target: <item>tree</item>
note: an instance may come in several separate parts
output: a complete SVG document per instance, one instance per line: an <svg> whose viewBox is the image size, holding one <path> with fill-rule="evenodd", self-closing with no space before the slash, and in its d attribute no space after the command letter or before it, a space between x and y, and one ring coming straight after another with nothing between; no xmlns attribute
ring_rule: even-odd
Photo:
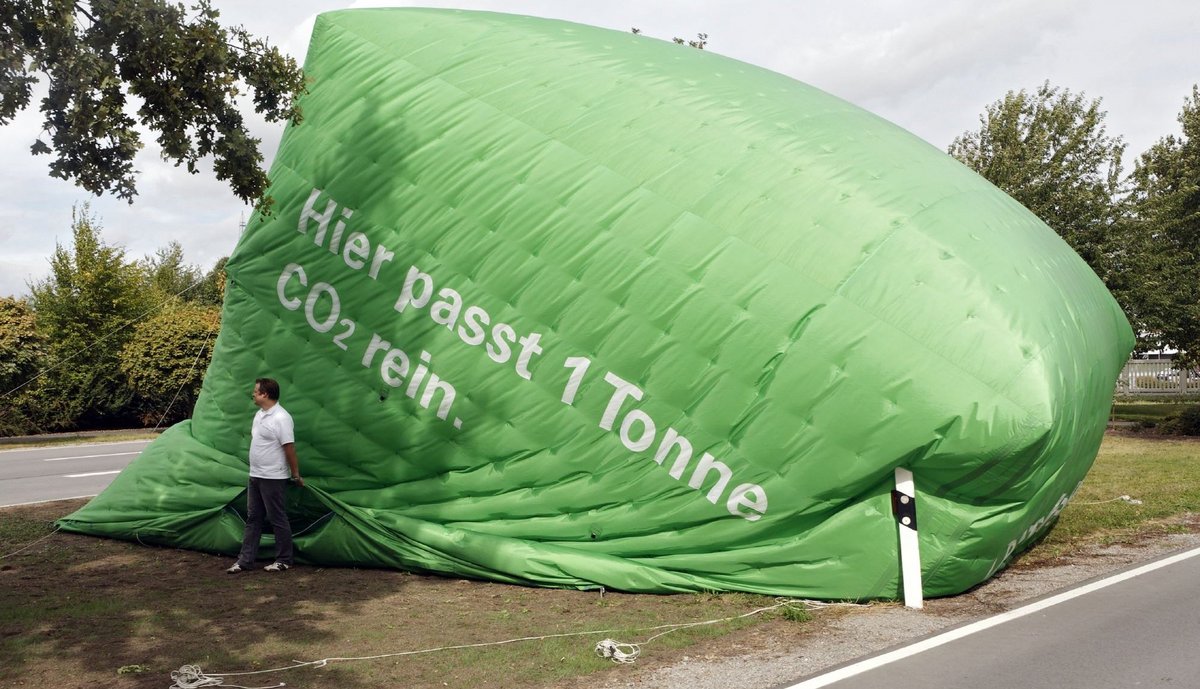
<svg viewBox="0 0 1200 689"><path fill-rule="evenodd" d="M22 434L34 431L29 412L33 407L29 383L35 379L44 366L46 338L37 330L34 313L27 302L7 297L0 297L0 436Z"/></svg>
<svg viewBox="0 0 1200 689"><path fill-rule="evenodd" d="M201 283L191 294L196 303L218 307L222 307L225 294L226 272L225 267L228 260L227 256L217 260L213 267L204 277Z"/></svg>
<svg viewBox="0 0 1200 689"><path fill-rule="evenodd" d="M73 246L69 249L58 244L51 259L51 276L30 286L38 327L49 340L49 372L40 379L37 391L46 415L43 424L55 428L104 425L121 419L132 394L118 368L118 353L131 334L130 326L152 309L152 297L146 288L144 274L137 264L126 260L123 249L105 244L100 237L100 225L86 205L72 214Z"/></svg>
<svg viewBox="0 0 1200 689"><path fill-rule="evenodd" d="M1133 224L1145 249L1149 265L1149 279L1131 294L1131 303L1151 342L1158 347L1174 347L1182 352L1182 359L1194 363L1200 360L1200 88L1193 86L1190 98L1186 98L1178 118L1182 131L1181 137L1170 135L1158 141L1137 160L1132 176L1131 202L1134 212Z"/></svg>
<svg viewBox="0 0 1200 689"><path fill-rule="evenodd" d="M143 424L173 423L189 417L199 393L204 376L212 357L212 347L219 330L219 308L189 303L176 303L136 326L132 336L122 349L120 355L120 368L127 378L131 387L141 400L138 415Z"/></svg>
<svg viewBox="0 0 1200 689"><path fill-rule="evenodd" d="M1047 81L1034 92L1008 92L1002 99L988 106L980 118L980 130L966 132L953 141L947 151L1027 207L1060 235L1103 279L1109 272L1106 256L1114 250L1112 235L1121 218L1120 185L1124 144L1121 138L1107 135L1100 99L1086 100L1084 95L1054 88Z"/></svg>
<svg viewBox="0 0 1200 689"><path fill-rule="evenodd" d="M228 257L218 259L211 270L204 272L199 266L186 263L181 245L173 239L166 247L158 249L153 255L147 255L140 264L145 273L148 284L158 302L177 300L204 305L220 307L224 299L225 267Z"/></svg>
<svg viewBox="0 0 1200 689"><path fill-rule="evenodd" d="M301 121L296 99L304 90L304 76L293 60L240 27L227 28L218 23L219 13L205 0L190 9L161 0L0 0L0 124L6 124L30 103L38 72L46 77L49 92L41 102L45 131L32 145L33 154L54 154L49 174L75 183L96 195L109 191L131 202L136 192L133 158L142 145L137 128L139 124L156 133L163 157L196 173L199 159L213 154L216 178L229 183L235 194L245 202L262 202L268 184L257 139L249 135L238 106L243 89L248 89L255 109L269 121ZM130 98L140 103L134 115Z"/></svg>
<svg viewBox="0 0 1200 689"><path fill-rule="evenodd" d="M187 264L184 259L182 247L177 241L171 240L166 247L158 249L154 255L146 257L142 263L149 286L157 294L160 301L175 298L191 301L195 299L195 293L200 290L205 276L198 266Z"/></svg>
<svg viewBox="0 0 1200 689"><path fill-rule="evenodd" d="M40 369L41 359L44 354L45 338L37 331L34 313L27 302L9 297L0 297L0 395L7 393L33 378Z"/></svg>
<svg viewBox="0 0 1200 689"><path fill-rule="evenodd" d="M37 402L21 420L23 426L44 429L77 429L131 423L172 422L189 416L211 356L211 343L219 329L219 308L224 286L224 257L206 274L184 260L181 247L175 241L139 262L127 260L123 249L103 242L100 224L86 205L72 213L72 245L57 245L50 260L51 276L31 286L33 310L8 309L18 315L12 330L26 336L7 347L5 302L0 301L0 378L6 370L7 350L38 356L40 375L22 391Z"/></svg>

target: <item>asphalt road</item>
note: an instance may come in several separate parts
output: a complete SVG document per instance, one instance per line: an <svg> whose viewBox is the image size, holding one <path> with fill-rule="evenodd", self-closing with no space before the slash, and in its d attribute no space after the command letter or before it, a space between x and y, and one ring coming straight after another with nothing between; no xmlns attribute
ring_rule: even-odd
<svg viewBox="0 0 1200 689"><path fill-rule="evenodd" d="M929 647L906 657L904 648L843 669L852 670L857 665L873 666L845 679L826 681L838 675L838 670L790 685L789 689L880 689L1013 689L1121 689L1139 687L1200 687L1200 653L1195 652L1200 633L1200 558L1195 550L1109 578L1129 577L1098 589L1106 579L1076 588L1080 595L1040 608L1037 603L1027 606L1033 611L959 637L954 630L911 645L908 650ZM939 637L953 639L938 646ZM965 633L973 624L956 631ZM892 654L900 657L884 663ZM1041 603L1051 603L1058 595Z"/></svg>
<svg viewBox="0 0 1200 689"><path fill-rule="evenodd" d="M115 476L149 444L149 440L8 450L0 451L0 507L95 495L108 486Z"/></svg>

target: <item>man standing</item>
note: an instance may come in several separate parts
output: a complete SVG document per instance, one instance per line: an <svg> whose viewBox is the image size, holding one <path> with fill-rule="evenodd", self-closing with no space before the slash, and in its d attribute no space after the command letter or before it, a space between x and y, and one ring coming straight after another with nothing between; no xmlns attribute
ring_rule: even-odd
<svg viewBox="0 0 1200 689"><path fill-rule="evenodd" d="M275 562L263 569L269 572L282 572L292 565L293 550L290 526L284 503L285 490L290 480L303 487L294 446L294 432L292 416L278 403L280 391L279 383L269 378L258 378L252 394L255 405L259 407L253 419L251 444L249 450L249 477L247 491L247 518L242 546L237 561L225 571L230 574L236 574L250 569L255 561L260 543L264 513L272 525L277 551Z"/></svg>

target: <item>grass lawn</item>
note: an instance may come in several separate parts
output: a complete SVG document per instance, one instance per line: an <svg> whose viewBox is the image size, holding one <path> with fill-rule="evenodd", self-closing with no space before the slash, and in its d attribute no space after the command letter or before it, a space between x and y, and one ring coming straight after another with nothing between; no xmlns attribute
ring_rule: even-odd
<svg viewBox="0 0 1200 689"><path fill-rule="evenodd" d="M108 442L120 442L140 440L151 440L157 437L161 433L151 430L141 430L92 432L71 433L56 435L33 436L26 438L0 438L0 451L14 449Z"/></svg>
<svg viewBox="0 0 1200 689"><path fill-rule="evenodd" d="M1200 438L1190 438L1108 433L1096 461L1080 490L1061 514L1057 524L1037 548L1025 557L1036 560L1066 554L1085 544L1135 541L1147 535L1189 530L1194 519L1200 519ZM1119 496L1128 496L1141 504L1121 500Z"/></svg>
<svg viewBox="0 0 1200 689"><path fill-rule="evenodd" d="M286 682L288 687L531 688L587 686L615 672L632 684L685 656L729 655L797 641L821 625L785 611L671 633L644 646L637 665L617 666L592 652L597 641L641 642L658 633L648 627L732 617L775 603L772 598L742 594L640 595L537 589L379 570L298 568L276 576L259 570L235 576L222 573L230 558L59 533L13 555L7 554L51 533L50 521L78 508L82 500L0 509L0 561L0 686L162 688L171 684L170 672L185 664L198 664L207 672L258 670L331 657L357 657L595 630L593 634L341 663L274 674L227 678L226 683L260 688ZM1090 476L1046 539L1019 560L1018 567L1037 566L1094 543L1135 541L1147 535L1199 527L1192 515L1200 512L1200 440L1109 433ZM1138 506L1116 498L1123 494L1142 501Z"/></svg>

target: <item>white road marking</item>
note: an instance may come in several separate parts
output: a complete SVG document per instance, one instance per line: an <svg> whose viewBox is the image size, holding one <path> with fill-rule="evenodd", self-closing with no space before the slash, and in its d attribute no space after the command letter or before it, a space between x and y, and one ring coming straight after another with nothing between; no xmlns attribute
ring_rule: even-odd
<svg viewBox="0 0 1200 689"><path fill-rule="evenodd" d="M121 470L109 470L111 471L106 471L85 473L66 475L62 477L69 478L79 478L96 476L116 474L120 473Z"/></svg>
<svg viewBox="0 0 1200 689"><path fill-rule="evenodd" d="M83 444L78 445L70 444L61 444L60 447L72 447L76 448L97 447L110 447L116 444L121 444L143 442L148 445L153 439L145 440L121 440ZM34 450L50 449L56 447L55 445L23 446L0 450L0 454L23 452Z"/></svg>
<svg viewBox="0 0 1200 689"><path fill-rule="evenodd" d="M1092 583L1078 588L1067 591L1013 610L948 631L908 646L861 661L781 689L817 689L932 649L990 628L1040 611L1047 608L1190 558L1200 555L1200 548L1195 548Z"/></svg>
<svg viewBox="0 0 1200 689"><path fill-rule="evenodd" d="M135 455L140 454L141 451L135 451L131 452L126 452L102 454L85 455L60 457L44 458L43 461L60 461L77 459L105 457L122 456Z"/></svg>

